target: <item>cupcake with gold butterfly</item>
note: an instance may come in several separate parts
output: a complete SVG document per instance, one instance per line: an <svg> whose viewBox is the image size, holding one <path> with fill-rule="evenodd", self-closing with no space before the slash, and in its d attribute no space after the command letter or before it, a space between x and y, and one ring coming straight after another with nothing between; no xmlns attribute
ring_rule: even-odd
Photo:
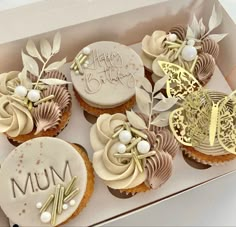
<svg viewBox="0 0 236 227"><path fill-rule="evenodd" d="M96 123L92 126L90 134L90 141L94 150L93 161L93 165L96 173L116 196L124 198L128 195L132 196L133 194L159 188L162 185L170 178L173 170L173 159L180 150L179 144L168 128L169 110L175 106L177 98L167 98L159 91L166 83L167 77L165 77L156 83L153 90L149 81L145 78L141 78L137 81L136 94L136 101L140 112L127 111L126 114L103 114L98 118ZM143 86L139 89L139 83Z"/></svg>
<svg viewBox="0 0 236 227"><path fill-rule="evenodd" d="M40 40L40 52L33 41L29 40L26 46L27 54L22 51L22 56L23 68L21 72L14 72L16 71L0 74L0 132L5 134L12 143L21 143L35 137L48 136L55 136L59 134L62 129L66 126L70 118L71 100L71 96L68 90L68 83L65 75L57 70L66 63L66 58L57 62L51 62L52 58L60 51L61 36L58 32L54 38L52 46L46 39Z"/></svg>

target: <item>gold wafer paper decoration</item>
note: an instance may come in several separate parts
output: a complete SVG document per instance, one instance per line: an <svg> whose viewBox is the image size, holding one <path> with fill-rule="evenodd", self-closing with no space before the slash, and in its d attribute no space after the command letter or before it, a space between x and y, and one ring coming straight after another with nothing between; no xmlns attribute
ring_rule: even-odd
<svg viewBox="0 0 236 227"><path fill-rule="evenodd" d="M222 93L218 92L201 89L188 95L182 104L182 107L175 110L171 113L170 118L170 127L177 140L183 144L187 146L195 146L202 145L200 144L208 138L209 146L214 146L216 140L218 140L221 146L227 151L231 153L236 154L236 96L235 98L236 90L230 95L228 96Z"/></svg>
<svg viewBox="0 0 236 227"><path fill-rule="evenodd" d="M166 84L166 88L167 96L169 97L173 97L177 98L181 100L184 100L189 94L202 88L201 84L198 81L194 76L183 68L178 65L171 63L163 61L158 61L159 64L164 73L169 77Z"/></svg>

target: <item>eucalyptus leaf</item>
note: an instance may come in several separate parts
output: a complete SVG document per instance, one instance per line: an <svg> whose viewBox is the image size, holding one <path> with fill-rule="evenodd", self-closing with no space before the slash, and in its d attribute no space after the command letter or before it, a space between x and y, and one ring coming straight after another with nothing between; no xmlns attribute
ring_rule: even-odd
<svg viewBox="0 0 236 227"><path fill-rule="evenodd" d="M209 33L214 29L220 25L222 21L222 13L221 11L217 12L216 9L215 5L214 4L212 12L209 22L208 26L209 28L208 34Z"/></svg>
<svg viewBox="0 0 236 227"><path fill-rule="evenodd" d="M35 44L30 38L27 43L26 48L27 51L30 56L38 58L41 62L44 62L40 54L39 53Z"/></svg>
<svg viewBox="0 0 236 227"><path fill-rule="evenodd" d="M126 113L129 123L134 127L141 130L147 129L147 127L143 119L138 116L135 112L131 111L126 111Z"/></svg>
<svg viewBox="0 0 236 227"><path fill-rule="evenodd" d="M47 78L49 79L41 79L39 80L45 84L50 85L61 85L70 84L72 83L64 80L63 80L51 78Z"/></svg>
<svg viewBox="0 0 236 227"><path fill-rule="evenodd" d="M151 124L156 126L159 127L165 127L169 125L169 117L171 113L170 111L165 111L167 112L163 112L159 114L158 115L151 123Z"/></svg>
<svg viewBox="0 0 236 227"><path fill-rule="evenodd" d="M165 85L168 79L168 75L165 75L164 77L157 81L156 82L154 86L154 94L162 89Z"/></svg>
<svg viewBox="0 0 236 227"><path fill-rule="evenodd" d="M160 92L155 96L153 97L156 99L161 100L167 98Z"/></svg>
<svg viewBox="0 0 236 227"><path fill-rule="evenodd" d="M200 36L200 28L199 24L195 15L194 14L192 22L191 29L193 32L195 38L199 38Z"/></svg>
<svg viewBox="0 0 236 227"><path fill-rule="evenodd" d="M158 102L153 108L153 110L157 111L158 112L163 112L169 110L171 108L177 103L178 99L174 97L169 97L171 98L166 98Z"/></svg>
<svg viewBox="0 0 236 227"><path fill-rule="evenodd" d="M206 30L206 28L203 22L203 21L202 17L199 22L200 29L200 33L201 37L205 34Z"/></svg>
<svg viewBox="0 0 236 227"><path fill-rule="evenodd" d="M60 32L57 32L54 37L53 42L53 47L52 52L55 54L59 52L61 43L61 36Z"/></svg>
<svg viewBox="0 0 236 227"><path fill-rule="evenodd" d="M32 89L33 85L32 86L32 82L27 76L27 72L25 68L23 68L22 72L19 72L18 77L22 86L26 87L28 89Z"/></svg>
<svg viewBox="0 0 236 227"><path fill-rule="evenodd" d="M45 68L46 73L47 72L55 70L57 70L61 67L66 63L66 58L63 59L63 60L52 63Z"/></svg>
<svg viewBox="0 0 236 227"><path fill-rule="evenodd" d="M41 41L40 39L40 47L42 56L46 59L50 59L48 58L50 57L52 53L52 49L50 44L46 39L42 39Z"/></svg>
<svg viewBox="0 0 236 227"><path fill-rule="evenodd" d="M146 103L151 103L151 99L149 93L147 92L143 89L137 87L135 88L136 94L136 99L138 99L143 102Z"/></svg>
<svg viewBox="0 0 236 227"><path fill-rule="evenodd" d="M27 55L22 51L22 58L23 64L25 69L31 73L36 76L39 76L39 68L37 63L32 57Z"/></svg>
<svg viewBox="0 0 236 227"><path fill-rule="evenodd" d="M188 26L187 29L186 37L189 38L196 38L194 36L194 32L192 30L190 26Z"/></svg>
<svg viewBox="0 0 236 227"><path fill-rule="evenodd" d="M213 40L218 43L219 42L227 36L229 34L224 33L226 34L212 34L207 37Z"/></svg>
<svg viewBox="0 0 236 227"><path fill-rule="evenodd" d="M151 93L152 91L152 86L148 79L144 77L139 76L137 77L136 78L136 79L138 83L139 81L138 86L142 86L147 92Z"/></svg>

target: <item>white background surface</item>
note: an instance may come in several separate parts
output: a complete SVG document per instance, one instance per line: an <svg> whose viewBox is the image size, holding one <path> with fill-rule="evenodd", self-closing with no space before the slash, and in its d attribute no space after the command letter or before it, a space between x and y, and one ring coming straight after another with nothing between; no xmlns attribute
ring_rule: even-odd
<svg viewBox="0 0 236 227"><path fill-rule="evenodd" d="M183 194L169 200L160 203L142 211L137 213L115 221L106 225L107 226L236 226L236 174L231 174L227 176ZM38 0L0 0L0 11L10 8L40 1ZM232 10L232 6L236 7L236 0L221 0L235 15L236 18L236 10ZM68 0L69 5L70 0Z"/></svg>

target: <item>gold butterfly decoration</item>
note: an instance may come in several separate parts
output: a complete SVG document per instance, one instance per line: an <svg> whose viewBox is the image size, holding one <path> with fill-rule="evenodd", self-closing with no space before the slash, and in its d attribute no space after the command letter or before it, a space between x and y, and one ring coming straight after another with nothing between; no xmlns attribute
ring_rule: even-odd
<svg viewBox="0 0 236 227"><path fill-rule="evenodd" d="M197 146L203 142L201 141L207 140L209 146L214 146L214 144L218 143L227 151L231 153L236 154L236 90L228 96L225 94L218 92L203 89L190 93L185 99L182 103L182 106L171 113L169 120L170 127L178 141L187 146Z"/></svg>
<svg viewBox="0 0 236 227"><path fill-rule="evenodd" d="M178 65L171 63L163 61L158 61L160 67L163 71L169 77L166 84L166 88L167 96L170 97L174 97L179 99L180 100L184 100L187 96L187 95L192 93L193 92L202 88L201 84L198 81L194 76L183 68Z"/></svg>

